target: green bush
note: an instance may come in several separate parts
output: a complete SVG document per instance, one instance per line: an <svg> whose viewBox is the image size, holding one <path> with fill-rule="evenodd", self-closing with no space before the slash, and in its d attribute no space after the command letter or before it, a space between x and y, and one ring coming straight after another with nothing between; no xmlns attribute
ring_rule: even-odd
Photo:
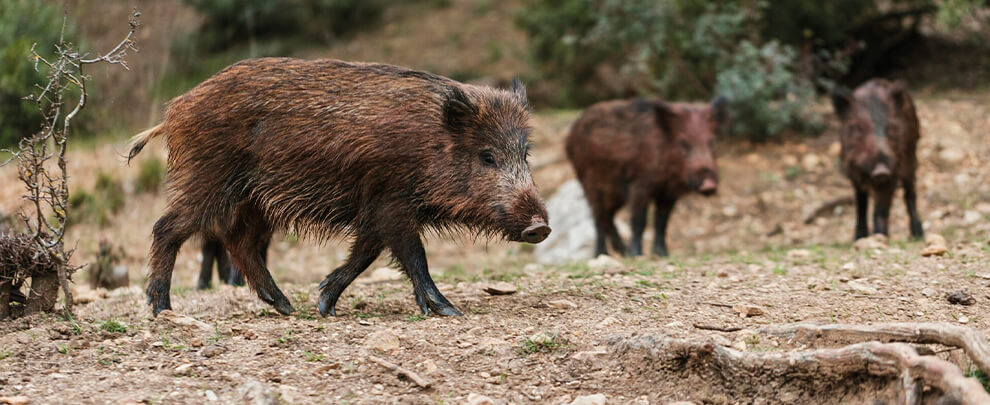
<svg viewBox="0 0 990 405"><path fill-rule="evenodd" d="M136 193L153 192L157 192L165 178L165 168L163 162L158 157L154 157L141 161L138 174L134 184L134 189Z"/></svg>
<svg viewBox="0 0 990 405"><path fill-rule="evenodd" d="M41 116L35 103L22 98L37 91L36 85L40 84L45 79L44 70L38 72L29 58L32 45L36 43L38 52L44 55L49 53L51 44L56 43L62 29L63 17L56 3L31 0L2 0L0 4L0 147L15 146L20 139L35 132L40 129ZM69 38L75 38L73 31L69 25L64 34Z"/></svg>
<svg viewBox="0 0 990 405"><path fill-rule="evenodd" d="M93 223L101 227L105 227L111 223L112 216L122 208L124 203L123 189L120 181L108 173L100 172L97 177L96 182L92 191L78 190L70 193L69 206L67 225L72 225L85 222Z"/></svg>
<svg viewBox="0 0 990 405"><path fill-rule="evenodd" d="M670 100L690 100L709 99L719 93L729 96L732 125L727 135L755 140L766 140L789 128L804 131L817 128L819 119L807 111L815 93L811 81L797 72L796 53L792 47L763 39L759 32L760 13L764 3L730 1L713 3L699 0L528 0L517 21L531 35L532 55L542 79L556 82L559 86L557 105L583 106L598 100L639 95L657 95Z"/></svg>

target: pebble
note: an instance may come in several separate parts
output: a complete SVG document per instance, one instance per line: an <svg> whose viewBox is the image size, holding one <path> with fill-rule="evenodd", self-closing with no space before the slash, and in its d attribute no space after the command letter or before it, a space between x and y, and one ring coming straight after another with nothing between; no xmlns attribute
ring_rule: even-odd
<svg viewBox="0 0 990 405"><path fill-rule="evenodd" d="M390 352L399 349L400 345L399 336L389 330L382 330L371 333L367 336L364 343L364 347L368 349L381 351L384 352Z"/></svg>
<svg viewBox="0 0 990 405"><path fill-rule="evenodd" d="M930 287L927 287L921 290L921 294L925 296L926 297L931 297L935 295L936 294L936 290L935 289Z"/></svg>
<svg viewBox="0 0 990 405"><path fill-rule="evenodd" d="M210 358L214 357L223 353L227 350L225 347L216 344L207 346L200 350L200 354L205 357Z"/></svg>
<svg viewBox="0 0 990 405"><path fill-rule="evenodd" d="M862 281L858 280L853 280L847 283L851 290L857 293L868 295L879 293L877 289L871 286L867 285Z"/></svg>
<svg viewBox="0 0 990 405"><path fill-rule="evenodd" d="M553 300L546 303L549 308L556 309L565 310L570 309L574 309L579 308L577 304L568 300L561 299L559 300Z"/></svg>
<svg viewBox="0 0 990 405"><path fill-rule="evenodd" d="M732 308L735 312L739 313L740 317L745 318L747 317L763 315L764 312L762 308L758 306L750 304L735 304Z"/></svg>
<svg viewBox="0 0 990 405"><path fill-rule="evenodd" d="M470 405L495 405L495 401L491 398L486 396L474 393L470 393L467 398L467 403Z"/></svg>
<svg viewBox="0 0 990 405"><path fill-rule="evenodd" d="M888 247L887 242L888 241L886 236L882 234L875 234L868 237L859 239L854 242L853 246L855 250L885 249Z"/></svg>
<svg viewBox="0 0 990 405"><path fill-rule="evenodd" d="M969 320L968 316L963 315L956 319L961 324L966 324L970 321Z"/></svg>
<svg viewBox="0 0 990 405"><path fill-rule="evenodd" d="M607 399L605 395L599 393L599 394L580 396L576 397L569 405L604 405Z"/></svg>
<svg viewBox="0 0 990 405"><path fill-rule="evenodd" d="M925 238L926 244L925 248L920 253L923 257L940 256L946 253L948 249L947 241L941 235L933 233L928 233Z"/></svg>
<svg viewBox="0 0 990 405"><path fill-rule="evenodd" d="M967 224L973 224L978 222L982 219L982 215L978 212L974 210L965 210L963 221Z"/></svg>
<svg viewBox="0 0 990 405"><path fill-rule="evenodd" d="M242 403L249 403L253 405L275 405L280 403L278 394L271 389L268 385L256 380L251 380L241 385L237 390Z"/></svg>
<svg viewBox="0 0 990 405"><path fill-rule="evenodd" d="M949 292L946 297L948 302L951 304L968 306L976 304L976 299L972 295L967 289L962 289Z"/></svg>
<svg viewBox="0 0 990 405"><path fill-rule="evenodd" d="M811 254L809 250L805 249L793 249L787 252L787 258L792 261L805 260L809 259Z"/></svg>
<svg viewBox="0 0 990 405"><path fill-rule="evenodd" d="M218 397L216 393L211 390L206 390L204 394L205 394L206 398L209 402L214 402L218 401Z"/></svg>
<svg viewBox="0 0 990 405"><path fill-rule="evenodd" d="M514 285L507 282L496 282L487 284L482 287L483 291L491 295L508 295L516 293L519 289Z"/></svg>
<svg viewBox="0 0 990 405"><path fill-rule="evenodd" d="M0 397L0 404L19 405L25 405L29 403L30 399L25 396L10 396L6 397Z"/></svg>
<svg viewBox="0 0 990 405"><path fill-rule="evenodd" d="M174 369L174 374L179 376L189 374L193 365L194 364L188 363L179 366Z"/></svg>

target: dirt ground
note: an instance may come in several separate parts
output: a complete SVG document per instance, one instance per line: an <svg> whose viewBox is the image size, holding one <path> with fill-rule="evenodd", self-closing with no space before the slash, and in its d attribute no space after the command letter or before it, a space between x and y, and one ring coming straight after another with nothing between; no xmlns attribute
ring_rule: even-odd
<svg viewBox="0 0 990 405"><path fill-rule="evenodd" d="M164 208L164 196L131 192L139 163L122 164L123 143L72 152L73 188L90 189L99 171L123 180L127 202L106 228L84 223L73 228L68 240L78 240L76 263L93 262L100 236L122 247L132 286L100 294L82 287L85 273L77 273L77 294L91 302L77 305L72 321L49 315L0 323L0 396L25 396L35 403L387 403L485 403L479 394L499 403L568 403L582 396L603 394L609 403L871 403L882 391L869 378L816 382L826 388L812 393L793 381L823 377L805 376L786 381L755 375L732 386L710 380L708 374L658 361L646 352L620 349L631 337L672 337L712 342L754 353L806 348L781 339L754 336L753 331L767 325L800 322L872 324L895 321L952 323L985 331L990 324L990 243L990 144L985 135L990 126L990 97L946 93L916 95L922 126L919 178L920 208L927 232L944 235L950 251L942 257L920 257L925 243L908 241L907 219L900 199L894 204L889 247L860 250L851 247L854 217L850 206L843 206L805 226L803 218L823 202L852 192L837 171L834 128L820 137L774 145L722 144L719 150L722 185L716 198L688 197L676 209L668 238L672 257L621 261L621 265L598 267L582 261L560 266L536 265L528 247L464 237L453 240L431 238L426 248L439 289L466 315L455 318L422 317L417 314L409 282L392 271L369 271L345 292L338 306L339 317L323 319L315 312L318 282L344 259L347 241L318 242L277 237L270 255L272 272L299 312L281 317L246 289L222 286L206 291L194 290L199 264L197 242L186 243L177 261L173 285L173 312L153 319L142 292L151 225ZM575 112L541 113L535 120L534 176L546 196L573 175L562 157L561 141ZM9 167L0 171L0 212L16 211L20 185ZM433 382L425 389L372 360L385 359ZM950 305L945 294L966 288L976 300L974 305ZM518 290L512 295L492 295L482 290L494 282L507 282ZM974 369L960 350L939 353L966 371ZM758 306L763 314L743 318L731 306L740 304ZM734 333L696 329L695 324L745 328ZM141 159L165 156L159 144L151 144ZM373 268L388 266L383 258Z"/></svg>

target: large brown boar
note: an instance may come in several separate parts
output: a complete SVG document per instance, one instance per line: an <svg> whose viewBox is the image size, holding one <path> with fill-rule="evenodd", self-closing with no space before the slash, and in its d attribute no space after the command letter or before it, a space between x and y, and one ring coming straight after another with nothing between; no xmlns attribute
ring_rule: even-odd
<svg viewBox="0 0 990 405"><path fill-rule="evenodd" d="M717 128L725 120L727 103L723 97L719 97L709 105L670 103L658 100L637 99L629 101L609 101L596 104L585 110L574 124L566 141L566 152L582 185L593 215L597 233L594 255L607 254L606 238L614 250L621 254L627 253L613 222L615 213L628 202L631 213L632 239L628 253L634 256L642 254L642 235L646 225L648 207L651 202L656 205L654 255L668 256L665 238L667 224L677 198L693 190L709 197L717 191L718 179L714 147Z"/></svg>
<svg viewBox="0 0 990 405"><path fill-rule="evenodd" d="M904 199L909 217L910 232L913 238L923 238L924 234L916 203L915 176L917 167L916 148L920 135L918 120L913 101L903 84L890 82L882 79L873 79L859 87L853 92L840 86L833 91L832 99L834 108L841 121L841 170L851 181L855 191L857 217L854 240L865 237L869 234L867 222L868 198L872 191L875 200L873 215L875 233L888 234L889 211L894 194L899 184L904 187Z"/></svg>
<svg viewBox="0 0 990 405"><path fill-rule="evenodd" d="M343 290L387 248L412 282L416 301L423 314L460 315L440 292L430 277L421 236L426 230L445 232L459 228L514 241L541 242L550 231L546 212L527 165L529 109L524 88L517 80L509 91L462 84L437 75L389 65L323 60L309 61L285 58L246 60L226 68L170 103L163 123L135 137L130 156L136 155L151 137L165 137L169 153L167 165L170 195L165 214L154 225L147 293L155 314L170 307L170 282L176 254L183 241L197 233L220 240L259 297L283 314L294 311L265 266L261 249L275 231L290 231L321 241L338 234L354 237L350 257L322 281L318 308L323 315L335 313L335 304Z"/></svg>

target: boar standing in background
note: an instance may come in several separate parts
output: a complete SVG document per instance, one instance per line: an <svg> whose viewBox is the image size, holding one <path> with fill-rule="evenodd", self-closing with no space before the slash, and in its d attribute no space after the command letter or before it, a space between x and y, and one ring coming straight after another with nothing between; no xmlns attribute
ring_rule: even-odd
<svg viewBox="0 0 990 405"><path fill-rule="evenodd" d="M727 103L725 98L719 97L709 105L669 103L658 100L609 101L596 104L585 110L574 124L566 141L566 152L582 185L593 215L597 233L594 255L607 254L606 238L617 253L626 254L626 250L613 222L615 213L628 202L631 213L632 239L628 253L634 256L642 255L642 235L646 225L648 207L651 202L656 206L654 230L655 236L653 253L658 256L668 256L665 237L668 221L677 198L693 190L709 197L717 191L718 180L714 144L717 130L725 119Z"/></svg>
<svg viewBox="0 0 990 405"><path fill-rule="evenodd" d="M888 235L889 208L899 183L904 189L904 199L908 214L910 231L913 238L924 238L924 233L916 202L915 175L917 167L916 148L919 137L919 124L913 101L903 84L890 82L882 79L873 79L859 87L853 92L840 86L833 91L832 99L834 108L841 121L840 141L841 145L840 164L843 172L851 181L855 191L856 209L856 224L854 240L868 236L867 214L869 193L874 195L873 232Z"/></svg>
<svg viewBox="0 0 990 405"><path fill-rule="evenodd" d="M291 231L323 241L336 234L354 237L349 258L322 281L318 308L322 315L335 314L335 305L343 290L387 248L412 282L416 301L423 314L460 315L437 288L429 274L421 235L430 229L441 233L460 228L513 241L540 242L550 233L546 211L528 167L529 108L525 90L517 80L510 91L463 84L441 76L390 65L323 60L308 61L288 58L264 58L243 61L228 67L172 101L161 124L136 136L129 157L136 155L151 138L164 137L167 144L170 198L164 215L154 224L147 295L154 314L170 308L170 283L177 251L183 242L195 234L221 241L253 290L283 315L295 311L267 270L261 252L274 231Z"/></svg>
<svg viewBox="0 0 990 405"><path fill-rule="evenodd" d="M223 283L234 286L245 286L243 275L237 267L232 265L228 253L219 240L213 239L204 239L202 245L201 253L202 257L201 271L199 277L197 288L201 290L211 288L214 261L216 264L218 279ZM261 252L263 261L267 264L267 257L268 243L265 243Z"/></svg>

